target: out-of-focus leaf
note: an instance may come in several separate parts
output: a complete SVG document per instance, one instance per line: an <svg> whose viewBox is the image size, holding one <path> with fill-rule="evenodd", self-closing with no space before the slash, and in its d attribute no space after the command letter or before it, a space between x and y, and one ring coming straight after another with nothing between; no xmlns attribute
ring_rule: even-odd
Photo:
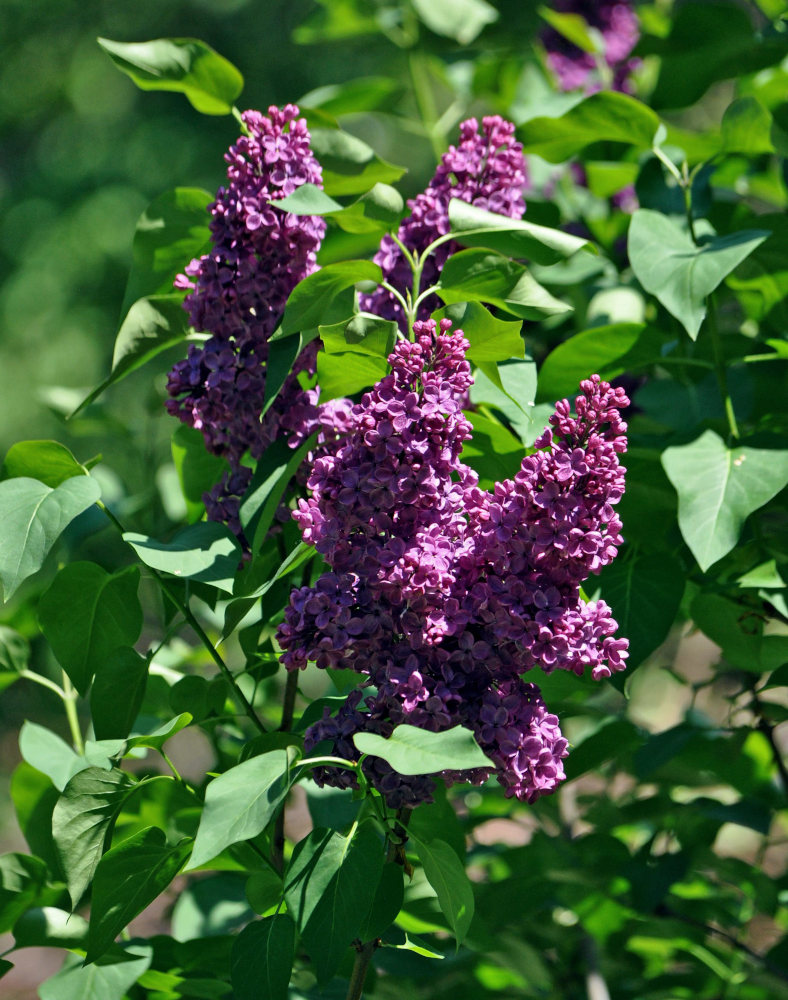
<svg viewBox="0 0 788 1000"><path fill-rule="evenodd" d="M23 477L35 479L54 489L67 480L73 477L87 475L87 470L75 457L68 448L56 441L50 440L32 440L14 443L6 455L0 474L0 479Z"/></svg>
<svg viewBox="0 0 788 1000"><path fill-rule="evenodd" d="M69 416L74 417L102 394L108 388L145 364L166 349L183 341L189 332L188 317L182 306L183 294L161 294L144 297L134 302L127 312L116 337L110 375L99 384L79 405Z"/></svg>
<svg viewBox="0 0 788 1000"><path fill-rule="evenodd" d="M124 945L119 953L114 951L98 964L84 966L82 956L75 955L69 956L61 969L53 976L41 984L38 991L40 1000L122 1000L128 991L150 966L154 951L149 945L137 944Z"/></svg>
<svg viewBox="0 0 788 1000"><path fill-rule="evenodd" d="M214 197L208 192L199 188L177 187L160 195L150 203L138 220L132 246L133 261L124 296L121 315L125 314L133 303L144 297L172 292L174 279L192 259L200 257L210 246L211 240L207 207Z"/></svg>
<svg viewBox="0 0 788 1000"><path fill-rule="evenodd" d="M202 41L191 38L162 38L140 43L125 43L99 38L99 44L119 69L128 75L140 89L182 92L195 109L203 114L214 115L229 114L243 87L243 78L240 72L227 60Z"/></svg>
<svg viewBox="0 0 788 1000"><path fill-rule="evenodd" d="M311 129L311 145L323 169L323 183L326 194L333 196L360 194L367 192L377 183L391 184L399 180L405 172L405 168L394 165L377 156L371 147L356 137L339 129L317 127Z"/></svg>
<svg viewBox="0 0 788 1000"><path fill-rule="evenodd" d="M16 922L13 929L16 948L37 947L84 948L88 927L87 921L80 916L52 906L28 909Z"/></svg>
<svg viewBox="0 0 788 1000"><path fill-rule="evenodd" d="M202 434L194 428L182 424L174 431L171 446L172 454L186 505L189 522L194 522L200 519L204 511L203 495L219 482L225 472L229 470L229 464L225 458L211 454L206 448Z"/></svg>
<svg viewBox="0 0 788 1000"><path fill-rule="evenodd" d="M606 91L588 96L558 118L535 118L518 127L517 134L526 152L534 153L553 163L563 162L579 152L588 145L600 141L620 142L646 148L651 147L660 122L656 114L646 105L632 97L618 92Z"/></svg>
<svg viewBox="0 0 788 1000"><path fill-rule="evenodd" d="M485 0L411 0L413 6L422 22L432 31L439 35L451 38L463 46L469 45L482 31L486 26L498 20L499 12Z"/></svg>

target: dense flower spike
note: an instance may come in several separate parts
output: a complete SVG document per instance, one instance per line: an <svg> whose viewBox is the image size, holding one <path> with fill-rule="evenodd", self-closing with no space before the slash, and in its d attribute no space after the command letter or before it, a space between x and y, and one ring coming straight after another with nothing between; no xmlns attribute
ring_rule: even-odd
<svg viewBox="0 0 788 1000"><path fill-rule="evenodd" d="M167 408L171 414L202 431L208 450L228 457L235 473L246 450L257 458L280 431L300 429L289 414L295 411L314 415L314 400L305 395L292 373L275 404L261 421L265 392L268 340L282 315L287 298L297 283L316 269L316 253L325 231L325 221L316 216L295 216L270 206L267 202L285 197L306 182L321 186L321 168L310 149L307 125L294 105L270 109L267 117L253 110L242 113L245 132L226 154L228 185L220 189L211 207L212 250L188 265L175 284L190 291L184 302L194 329L212 334L204 346L191 346L187 358L177 363L169 375ZM213 517L237 490L235 481L211 498ZM313 343L300 357L295 370L314 371L316 348Z"/></svg>
<svg viewBox="0 0 788 1000"><path fill-rule="evenodd" d="M447 321L415 323L416 342L399 341L389 360L393 370L346 414L347 432L316 461L308 483L312 496L293 513L305 541L314 545L331 568L312 586L293 591L278 638L288 670L315 664L358 671L364 680L335 717L326 716L307 731L307 748L327 740L341 757L358 758L351 736L361 730L387 735L402 722L438 732L459 724L472 729L506 792L530 802L562 781L567 744L535 685L521 679L527 671L564 669L601 678L624 668L627 641L612 637L617 627L603 601L586 603L579 597L580 582L613 559L622 538L614 507L623 493L624 479L618 457L625 449L625 425L619 415L627 396L595 377L582 383L573 414L564 399L514 479L497 484L492 494L479 489L476 475L461 462L461 448L471 429L460 408L471 381L464 336ZM364 771L392 806L413 805L429 796L430 782L401 776L380 760L367 759ZM352 779L347 771L325 767L315 772L318 780L346 786ZM489 771L446 772L443 779L482 781Z"/></svg>
<svg viewBox="0 0 788 1000"><path fill-rule="evenodd" d="M525 209L523 191L527 184L526 167L521 144L514 139L514 125L498 116L483 118L481 134L475 117L461 123L459 143L444 154L433 178L424 192L408 202L412 214L399 226L398 239L412 252L421 253L437 238L450 232L448 210L450 199L456 198L511 218L520 219ZM381 266L386 281L403 294L411 291L412 272L399 246L388 234L383 239L374 260ZM390 292L381 289L361 300L365 310L403 323L402 308ZM459 248L454 242L447 242L436 249L425 262L421 282L421 289L434 285L447 258ZM419 318L425 320L438 306L437 299L431 295L420 305Z"/></svg>
<svg viewBox="0 0 788 1000"><path fill-rule="evenodd" d="M630 0L554 0L552 6L557 12L580 15L589 26L600 33L604 46L602 56L610 77L609 81L599 80L599 65L594 55L584 51L550 26L545 28L541 37L548 55L548 61L563 91L582 89L590 93L607 86L627 93L631 91L630 76L638 61L629 57L639 37L638 21Z"/></svg>

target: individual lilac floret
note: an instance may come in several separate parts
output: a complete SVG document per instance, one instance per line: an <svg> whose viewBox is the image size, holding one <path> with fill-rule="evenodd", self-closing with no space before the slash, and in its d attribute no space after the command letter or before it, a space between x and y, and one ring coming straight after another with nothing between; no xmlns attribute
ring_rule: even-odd
<svg viewBox="0 0 788 1000"><path fill-rule="evenodd" d="M210 452L227 456L235 472L246 450L256 459L283 428L292 429L288 411L300 409L312 415L314 401L304 395L294 375L299 370L314 371L316 345L310 345L301 357L276 401L261 421L265 393L268 341L282 315L287 298L297 283L317 268L316 254L325 231L325 220L315 216L296 216L270 206L269 201L284 198L306 182L322 187L321 167L310 150L308 127L293 104L280 109L271 106L268 117L252 110L241 115L246 132L226 154L228 183L210 206L212 246L210 252L190 263L175 285L189 290L184 303L194 329L212 334L204 345L190 347L187 358L177 363L169 374L167 409L171 414L201 431ZM211 501L220 504L231 501L232 491L223 497L217 494Z"/></svg>
<svg viewBox="0 0 788 1000"><path fill-rule="evenodd" d="M481 133L474 117L461 123L459 145L449 147L425 191L407 202L412 214L399 226L398 238L411 252L422 253L434 240L450 231L448 212L450 199L455 198L514 219L521 218L525 209L523 191L527 185L526 167L521 144L514 139L514 125L498 116L483 118ZM392 238L386 234L374 259L382 268L385 280L403 294L412 290L412 272L401 250ZM396 319L404 329L403 309L389 291L381 289L362 298L362 309L390 319ZM459 248L453 240L438 247L424 263L420 290L435 284L447 258ZM418 319L425 319L440 305L435 296L430 296L419 306Z"/></svg>
<svg viewBox="0 0 788 1000"><path fill-rule="evenodd" d="M558 12L580 15L589 26L601 34L604 44L603 57L611 75L610 85L612 89L629 93L631 89L630 77L639 60L628 58L639 38L638 20L630 0L554 0L552 7ZM549 25L542 33L541 38L547 52L549 65L557 77L561 90L566 91L582 89L589 93L600 90L603 82L598 79L598 66L594 55L582 50Z"/></svg>
<svg viewBox="0 0 788 1000"><path fill-rule="evenodd" d="M308 749L326 740L340 757L359 759L352 737L358 731L388 736L402 722L439 733L459 724L471 729L490 760L490 769L440 774L445 781L481 781L494 772L509 794L530 802L562 781L567 744L535 685L521 680L527 671L564 669L599 679L625 667L627 640L613 638L617 626L603 601L584 603L579 584L613 559L622 540L615 508L625 485L618 455L625 450L624 393L595 377L582 383L573 414L564 399L517 475L485 493L460 457L471 430L460 408L470 382L466 339L448 321L415 323L416 343L400 341L389 359L392 369L347 415L347 429L315 464L308 485L313 495L293 513L305 540L316 547L331 568L314 585L294 590L277 636L287 669L316 666L356 670L361 683L334 718L327 714L306 732ZM393 808L427 800L430 782L401 776L378 758L366 758L364 772ZM354 781L352 772L329 767L315 770L316 780L345 787Z"/></svg>

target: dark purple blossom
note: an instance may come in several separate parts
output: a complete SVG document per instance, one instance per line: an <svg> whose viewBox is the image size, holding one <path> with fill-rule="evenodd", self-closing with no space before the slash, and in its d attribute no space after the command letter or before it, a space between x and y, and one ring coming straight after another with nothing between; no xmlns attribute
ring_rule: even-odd
<svg viewBox="0 0 788 1000"><path fill-rule="evenodd" d="M481 134L476 118L461 122L459 145L449 147L425 191L407 203L412 213L399 227L398 238L411 252L421 254L435 239L450 232L448 212L450 199L456 198L510 218L520 219L525 209L523 191L527 184L526 167L521 144L514 139L514 125L498 116L483 118ZM374 259L382 268L385 280L403 295L412 290L412 271L397 243L386 234ZM396 319L404 327L402 308L395 298L384 288L362 298L362 309L390 319ZM451 241L438 247L424 263L419 291L435 284L447 258L459 248ZM418 319L426 319L440 303L431 295L419 306Z"/></svg>
<svg viewBox="0 0 788 1000"><path fill-rule="evenodd" d="M573 415L566 400L559 402L549 425L514 479L498 483L492 493L479 489L476 475L461 461L462 446L472 431L460 408L471 381L463 335L431 321L415 323L416 343L399 342L389 360L393 370L347 413L347 430L315 463L307 485L313 494L293 513L305 540L316 547L331 569L312 586L293 591L278 638L288 670L308 664L358 671L362 683L335 718L327 715L307 731L308 749L327 739L340 756L358 758L351 736L361 730L387 735L401 722L438 732L460 724L472 729L508 794L531 801L562 781L567 745L534 684L521 679L530 669L563 669L600 678L625 667L627 640L612 638L617 627L603 601L584 603L579 594L580 583L613 559L622 537L614 508L625 486L618 455L625 450L625 425L619 416L627 397L595 376L582 384ZM373 757L363 764L368 777L392 806L415 804L429 795L429 781L402 777ZM335 767L317 770L317 780L346 785L353 777ZM443 773L444 780L484 780L489 771Z"/></svg>
<svg viewBox="0 0 788 1000"><path fill-rule="evenodd" d="M638 64L638 60L629 57L639 37L638 21L630 0L553 0L552 6L557 12L580 15L589 26L601 34L603 42L602 57L610 75L609 85L611 89L631 93L630 75ZM557 77L561 90L566 91L584 89L588 94L603 88L605 81L599 80L599 68L595 56L582 50L549 25L540 36L547 52L549 66Z"/></svg>

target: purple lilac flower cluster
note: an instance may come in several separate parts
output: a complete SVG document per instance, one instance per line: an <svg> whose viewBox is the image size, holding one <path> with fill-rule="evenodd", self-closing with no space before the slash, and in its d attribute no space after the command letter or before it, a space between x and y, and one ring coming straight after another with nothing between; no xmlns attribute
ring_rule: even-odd
<svg viewBox="0 0 788 1000"><path fill-rule="evenodd" d="M295 105L269 108L268 117L254 110L242 114L245 132L226 154L228 183L210 206L212 245L210 252L192 261L174 283L189 292L184 303L194 329L212 335L202 346L190 345L187 358L175 364L169 376L167 410L202 433L209 451L228 457L232 469L206 499L209 515L236 528L238 503L252 474L240 461L247 450L256 459L280 433L303 433L305 417L314 418L316 395L303 392L292 372L277 401L261 421L265 392L268 340L282 315L287 298L297 283L317 268L316 255L325 231L325 221L315 216L296 216L269 206L269 201L286 197L306 182L322 187L321 167L311 151L309 132ZM295 370L314 372L317 346L313 343L302 353Z"/></svg>
<svg viewBox="0 0 788 1000"><path fill-rule="evenodd" d="M306 749L328 740L335 754L358 760L352 736L366 730L386 736L401 722L438 732L460 724L472 729L491 762L489 770L443 772L443 780L482 782L493 771L509 795L531 802L562 781L567 744L535 685L522 679L530 669L563 669L600 678L624 668L628 641L612 638L617 626L604 602L584 602L579 595L580 582L613 559L622 537L614 508L625 488L618 457L627 444L620 410L628 404L625 394L594 377L582 383L573 414L566 399L558 404L549 425L513 479L498 483L492 493L479 489L477 476L461 460L462 445L472 434L461 408L471 381L465 337L447 321L415 323L415 342L399 341L389 359L392 370L346 414L347 432L315 462L308 484L312 497L300 500L294 515L305 541L315 546L331 569L312 586L293 590L278 636L288 670L307 665L355 670L364 678L334 718L327 713L306 731ZM431 778L401 776L380 758L367 758L364 772L393 808L430 799ZM345 787L355 782L351 771L327 767L314 772L318 781Z"/></svg>
<svg viewBox="0 0 788 1000"><path fill-rule="evenodd" d="M589 26L600 33L604 42L603 59L611 71L611 89L631 93L630 77L639 62L629 56L639 37L638 21L630 0L554 0L552 6L558 12L580 15ZM596 77L597 63L593 54L585 52L549 25L542 33L541 38L547 52L549 65L557 77L560 88L565 91L582 89L589 93L599 90L602 84Z"/></svg>
<svg viewBox="0 0 788 1000"><path fill-rule="evenodd" d="M527 184L526 166L521 145L514 138L514 125L497 115L483 118L481 134L476 118L461 122L459 144L448 148L426 190L407 202L412 214L399 226L398 239L413 253L421 254L435 239L450 232L448 211L450 199L456 198L510 218L520 219L525 209L523 191ZM382 268L385 280L403 295L411 291L412 273L399 245L386 234L374 259ZM384 288L362 298L362 309L390 319L395 319L404 327L403 311L396 299ZM452 240L439 246L424 263L419 291L435 284L447 258L459 248ZM426 319L441 303L431 295L420 306L418 318Z"/></svg>

